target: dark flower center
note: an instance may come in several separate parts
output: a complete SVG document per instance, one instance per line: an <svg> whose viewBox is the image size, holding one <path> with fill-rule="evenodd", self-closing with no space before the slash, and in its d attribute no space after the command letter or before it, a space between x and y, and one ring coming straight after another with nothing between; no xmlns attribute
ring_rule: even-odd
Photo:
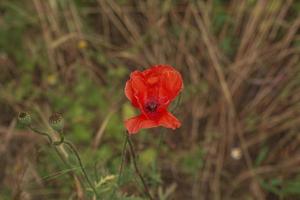
<svg viewBox="0 0 300 200"><path fill-rule="evenodd" d="M19 115L20 118L24 118L27 114L28 113L23 112L22 111Z"/></svg>
<svg viewBox="0 0 300 200"><path fill-rule="evenodd" d="M157 110L158 106L158 102L154 101L150 101L146 103L145 106L145 110L148 112L155 112Z"/></svg>

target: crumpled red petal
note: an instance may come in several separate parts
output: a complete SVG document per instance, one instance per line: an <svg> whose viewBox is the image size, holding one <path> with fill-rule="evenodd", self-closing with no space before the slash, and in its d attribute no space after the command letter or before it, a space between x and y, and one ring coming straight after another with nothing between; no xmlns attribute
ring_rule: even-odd
<svg viewBox="0 0 300 200"><path fill-rule="evenodd" d="M179 72L178 72L173 69L169 69L162 72L161 79L161 85L159 93L159 96L166 96L171 102L177 96L182 89L183 87L183 83L182 78Z"/></svg>
<svg viewBox="0 0 300 200"><path fill-rule="evenodd" d="M180 127L181 126L181 122L173 115L169 112L165 112L161 117L159 121L159 125L162 126L166 127L167 128L175 129Z"/></svg>
<svg viewBox="0 0 300 200"><path fill-rule="evenodd" d="M133 106L138 107L138 103L136 97L134 96L134 92L132 87L131 84L131 80L129 80L126 82L125 89L125 94L128 99L129 99Z"/></svg>
<svg viewBox="0 0 300 200"><path fill-rule="evenodd" d="M135 107L141 107L141 103L142 105L147 96L147 86L145 83L144 78L141 72L137 71L134 71L130 76L130 80L127 81L125 87L125 94L126 96L131 102Z"/></svg>
<svg viewBox="0 0 300 200"><path fill-rule="evenodd" d="M157 127L158 126L162 126L168 128L175 129L180 127L181 126L181 122L173 115L169 112L165 112L158 121L153 120L149 119L144 115L142 114L136 117L131 118L124 122L127 130L129 133L130 134L134 134L138 132L142 129L149 128Z"/></svg>
<svg viewBox="0 0 300 200"><path fill-rule="evenodd" d="M129 134L134 134L138 132L140 131L138 130L145 128L150 128L158 126L156 125L158 124L154 121L147 119L145 115L142 114L136 117L131 118L125 121L125 126Z"/></svg>

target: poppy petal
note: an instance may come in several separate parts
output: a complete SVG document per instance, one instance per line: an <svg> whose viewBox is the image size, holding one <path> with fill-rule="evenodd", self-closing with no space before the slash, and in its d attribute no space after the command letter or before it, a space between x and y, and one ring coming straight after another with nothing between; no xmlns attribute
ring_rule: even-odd
<svg viewBox="0 0 300 200"><path fill-rule="evenodd" d="M150 67L152 68L147 69L142 72L145 77L154 77L160 75L160 74L165 72L166 71L170 71L170 70L174 71L174 68L172 66L166 65L156 65L154 66Z"/></svg>
<svg viewBox="0 0 300 200"><path fill-rule="evenodd" d="M131 85L131 80L129 80L126 82L125 89L125 94L128 99L129 99L133 106L138 107L138 103L136 97L134 96L134 92Z"/></svg>
<svg viewBox="0 0 300 200"><path fill-rule="evenodd" d="M159 125L163 126L167 128L175 129L180 127L181 126L181 122L173 115L169 112L165 112L161 117L159 121Z"/></svg>
<svg viewBox="0 0 300 200"><path fill-rule="evenodd" d="M131 83L131 87L132 87L133 94L137 100L137 101L139 104L140 108L141 108L145 101L147 97L148 89L147 85L146 85L144 77L142 73L138 71L134 71L136 72L131 73L130 79Z"/></svg>
<svg viewBox="0 0 300 200"><path fill-rule="evenodd" d="M145 117L146 116L142 114L136 117L131 118L125 121L125 126L129 134L133 134L137 133L140 129L146 128L150 128L158 126L156 125L158 124L154 121L150 120Z"/></svg>
<svg viewBox="0 0 300 200"><path fill-rule="evenodd" d="M173 69L168 69L170 70L166 70L162 73L161 80L161 86L159 94L161 96L166 96L171 101L176 97L183 87L183 82L180 73Z"/></svg>

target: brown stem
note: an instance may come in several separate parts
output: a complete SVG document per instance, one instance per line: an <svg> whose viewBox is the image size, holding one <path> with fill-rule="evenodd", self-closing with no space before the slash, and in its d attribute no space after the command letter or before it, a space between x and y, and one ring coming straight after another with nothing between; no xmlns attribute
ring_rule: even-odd
<svg viewBox="0 0 300 200"><path fill-rule="evenodd" d="M145 191L145 192L150 200L154 200L151 195L149 191L149 189L139 169L136 161L136 157L133 146L131 139L128 132L127 133L127 138L130 149L130 150L132 157L135 170L137 174L141 180L143 184Z"/></svg>

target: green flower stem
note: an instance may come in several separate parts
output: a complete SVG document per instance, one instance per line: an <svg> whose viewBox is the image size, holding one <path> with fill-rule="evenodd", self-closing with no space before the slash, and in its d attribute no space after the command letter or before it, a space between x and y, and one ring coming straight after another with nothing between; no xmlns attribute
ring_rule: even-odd
<svg viewBox="0 0 300 200"><path fill-rule="evenodd" d="M163 130L160 134L158 142L157 151L158 152L160 152L162 144L163 144L164 134L165 136L165 130ZM153 172L157 173L158 171L158 166L157 168L158 164L157 166L158 160L158 156L156 156L155 161L153 163Z"/></svg>
<svg viewBox="0 0 300 200"><path fill-rule="evenodd" d="M145 190L146 195L147 195L150 200L154 200L150 193L150 192L146 183L139 169L136 161L136 157L133 146L129 133L127 131L127 138L130 149L135 170L137 174L141 180Z"/></svg>
<svg viewBox="0 0 300 200"><path fill-rule="evenodd" d="M50 144L52 145L53 143L53 141L50 135L47 133L40 131L35 128L31 126L28 127L32 130L32 131L36 133L47 137Z"/></svg>
<svg viewBox="0 0 300 200"><path fill-rule="evenodd" d="M110 199L113 199L115 197L116 193L116 189L120 186L121 178L123 171L125 160L126 153L126 149L128 141L128 138L126 133L125 138L122 150L122 154L120 167L118 177L117 183L116 187L114 187L113 191L110 196Z"/></svg>
<svg viewBox="0 0 300 200"><path fill-rule="evenodd" d="M60 136L60 140L58 141L53 142L53 145L59 145L63 143L64 143L64 134L60 131L58 132Z"/></svg>
<svg viewBox="0 0 300 200"><path fill-rule="evenodd" d="M97 197L98 195L96 190L94 186L90 180L83 165L79 154L74 145L70 142L65 140L65 141L62 142L67 145L73 152L75 155L77 159L81 169L89 185L92 189L94 193L96 196Z"/></svg>
<svg viewBox="0 0 300 200"><path fill-rule="evenodd" d="M69 166L64 157L61 155L56 146L58 145L54 144L57 142L53 142L53 141L50 135L47 133L40 131L35 128L31 126L28 127L32 130L32 131L36 133L47 137L50 144L50 145L54 145L56 153L58 154L60 158L65 164Z"/></svg>
<svg viewBox="0 0 300 200"><path fill-rule="evenodd" d="M117 184L119 185L120 184L121 176L123 171L125 159L126 153L126 147L128 142L128 138L127 135L123 145L122 153L121 164L120 168L119 173Z"/></svg>
<svg viewBox="0 0 300 200"><path fill-rule="evenodd" d="M53 141L50 135L47 133L40 131L35 128L31 126L28 127L32 130L32 131L36 133L47 137L51 146L52 144L55 148L56 152L60 155L58 151L57 150L57 146L64 144L68 146L72 151L75 155L77 159L80 166L81 170L89 185L92 189L96 197L98 196L95 188L89 178L83 165L79 154L74 145L70 142L65 140L64 138L64 134L61 132L59 132L60 136L60 140L58 141ZM60 156L61 160L62 159L64 163L66 161Z"/></svg>

